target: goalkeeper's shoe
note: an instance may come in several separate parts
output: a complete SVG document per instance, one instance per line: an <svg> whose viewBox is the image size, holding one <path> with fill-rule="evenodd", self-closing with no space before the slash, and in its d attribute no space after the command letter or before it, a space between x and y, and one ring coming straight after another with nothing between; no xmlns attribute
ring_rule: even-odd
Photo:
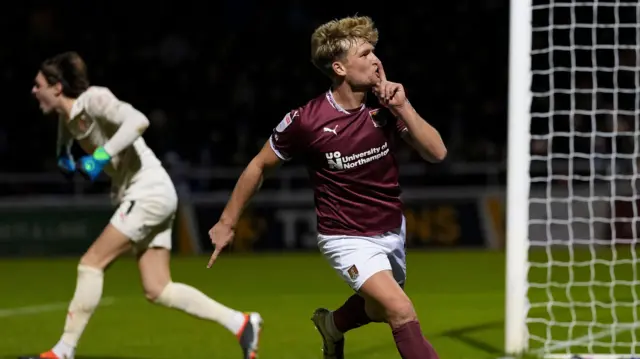
<svg viewBox="0 0 640 359"><path fill-rule="evenodd" d="M328 309L320 308L315 310L311 319L313 322L316 328L322 337L323 341L323 349L324 359L344 359L344 346L345 342L344 337L338 339L334 339L328 326L329 320L332 314Z"/></svg>
<svg viewBox="0 0 640 359"><path fill-rule="evenodd" d="M239 341L243 354L243 359L256 359L258 356L258 347L263 321L259 313L247 313L245 316L245 321L241 329L237 334L237 338Z"/></svg>
<svg viewBox="0 0 640 359"><path fill-rule="evenodd" d="M53 351L49 351L38 355L30 356L24 356L17 358L20 359L74 359L73 356L60 356L56 355Z"/></svg>

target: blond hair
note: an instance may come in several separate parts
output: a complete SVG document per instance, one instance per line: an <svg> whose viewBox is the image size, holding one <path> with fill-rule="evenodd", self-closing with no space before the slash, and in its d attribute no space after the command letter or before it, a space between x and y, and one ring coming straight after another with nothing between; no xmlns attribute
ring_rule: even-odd
<svg viewBox="0 0 640 359"><path fill-rule="evenodd" d="M370 17L364 16L354 16L330 21L318 27L313 33L311 37L311 59L313 64L324 73L331 77L333 76L332 63L337 59L345 55L350 48L359 40L363 40L375 46L378 40L378 31L374 26L374 22Z"/></svg>

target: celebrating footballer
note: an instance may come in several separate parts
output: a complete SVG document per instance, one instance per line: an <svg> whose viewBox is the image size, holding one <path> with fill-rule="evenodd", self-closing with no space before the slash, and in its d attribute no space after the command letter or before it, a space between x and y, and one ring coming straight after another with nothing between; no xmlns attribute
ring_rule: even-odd
<svg viewBox="0 0 640 359"><path fill-rule="evenodd" d="M313 64L331 80L331 89L302 106L289 111L275 128L267 142L242 173L220 218L209 233L215 248L208 265L212 265L224 247L233 240L235 229L242 212L259 188L265 176L280 164L296 157L305 163L313 186L318 224L318 247L328 262L355 293L338 310L317 309L311 318L323 339L324 359L344 359L344 333L372 322L384 322L390 325L399 354L406 359L435 359L439 356L422 334L418 318L411 301L404 291L406 275L405 244L405 223L400 195L398 164L394 155L400 139L413 148L427 161L438 162L444 160L447 151L437 130L421 118L409 102L403 85L388 80L381 62L373 52L378 39L378 31L369 17L349 17L322 24L311 36L311 57ZM369 94L376 96L382 108L369 108L365 103Z"/></svg>

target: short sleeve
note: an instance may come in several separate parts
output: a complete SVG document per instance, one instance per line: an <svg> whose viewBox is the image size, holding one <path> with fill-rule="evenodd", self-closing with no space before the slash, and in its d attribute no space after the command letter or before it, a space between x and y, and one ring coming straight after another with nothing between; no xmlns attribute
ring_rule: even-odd
<svg viewBox="0 0 640 359"><path fill-rule="evenodd" d="M297 155L303 146L304 136L301 125L299 110L293 110L286 114L279 124L275 127L269 140L271 147L279 158L286 161L290 160Z"/></svg>

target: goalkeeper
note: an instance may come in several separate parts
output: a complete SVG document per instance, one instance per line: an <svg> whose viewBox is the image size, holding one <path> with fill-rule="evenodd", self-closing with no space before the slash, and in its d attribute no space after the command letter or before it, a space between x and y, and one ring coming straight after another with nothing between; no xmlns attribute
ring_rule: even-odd
<svg viewBox="0 0 640 359"><path fill-rule="evenodd" d="M103 171L112 178L113 197L119 205L110 222L80 260L76 288L69 307L62 337L51 350L42 354L23 358L73 359L79 339L100 300L103 289L104 271L120 255L133 249L136 254L144 291L149 301L168 307L178 309L200 318L220 323L235 335L240 343L244 359L255 359L258 346L258 336L262 321L259 313L243 313L223 306L193 287L172 281L169 267L173 222L178 200L172 181L160 162L141 136L149 124L148 119L131 105L117 99L107 88L89 86L84 62L77 53L70 52L58 55L43 62L36 77L32 93L38 101L43 114L55 113L59 114L58 139L58 164L68 176L77 172L94 181ZM75 162L69 151L74 138L87 154Z"/></svg>

